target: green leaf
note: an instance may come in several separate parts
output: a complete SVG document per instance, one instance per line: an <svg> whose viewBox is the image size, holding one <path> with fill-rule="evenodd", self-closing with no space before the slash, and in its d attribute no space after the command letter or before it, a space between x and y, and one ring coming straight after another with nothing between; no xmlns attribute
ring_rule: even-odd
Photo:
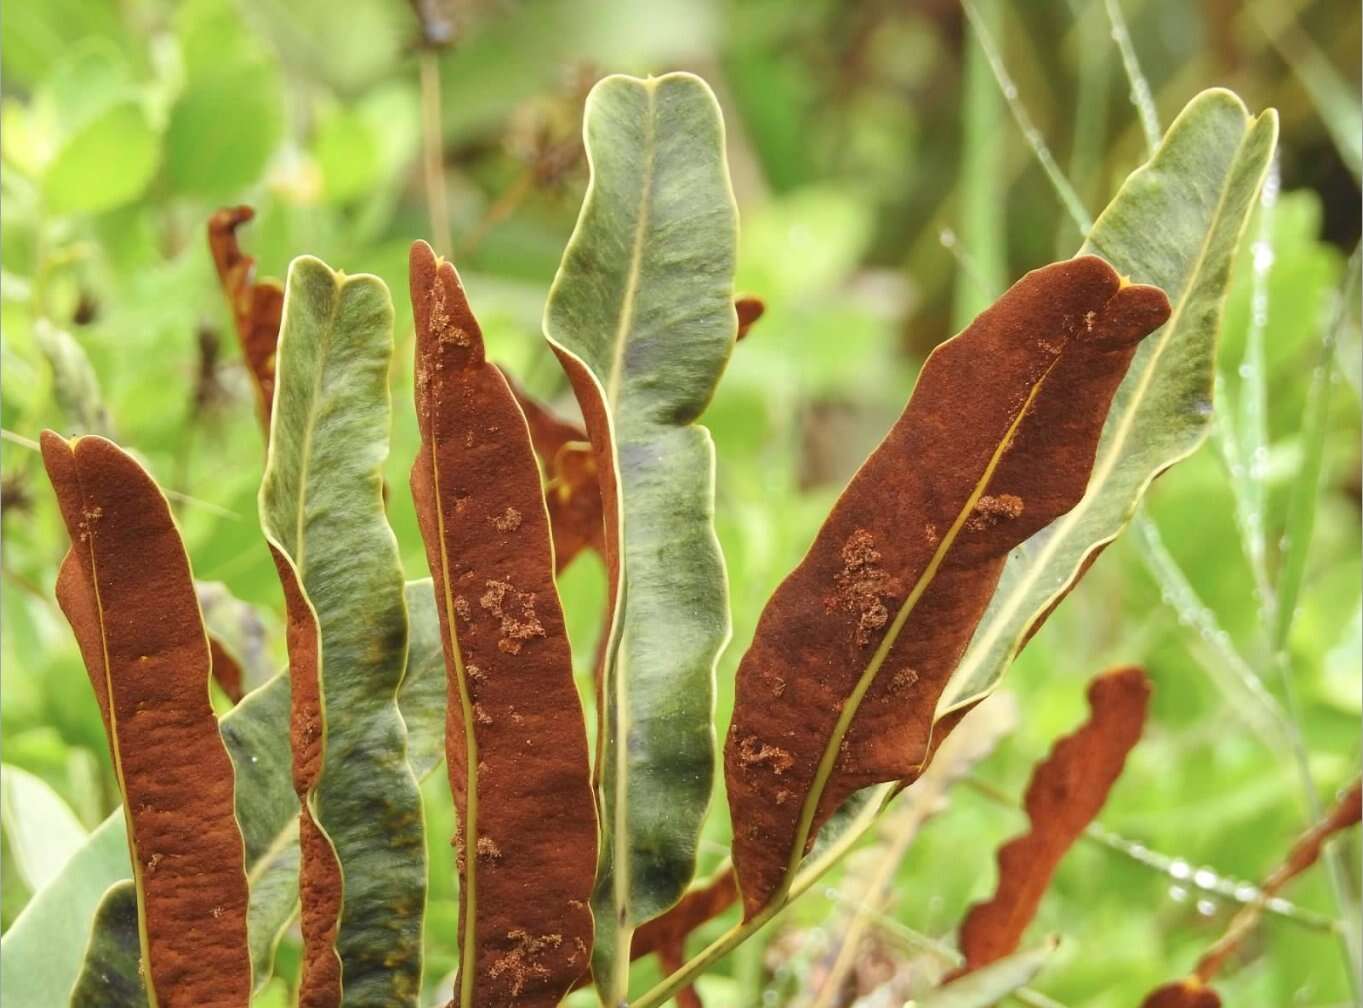
<svg viewBox="0 0 1363 1008"><path fill-rule="evenodd" d="M65 801L40 778L18 767L5 764L0 775L0 819L8 849L12 853L14 872L30 891L37 892L62 873L67 863L85 843L88 834Z"/></svg>
<svg viewBox="0 0 1363 1008"><path fill-rule="evenodd" d="M139 101L128 99L111 105L77 131L65 142L45 169L42 186L48 209L55 214L98 213L128 203L140 195L153 176L160 156L159 137Z"/></svg>
<svg viewBox="0 0 1363 1008"><path fill-rule="evenodd" d="M1016 953L980 969L909 1004L914 1008L989 1008L1006 996L1015 992L1030 982L1046 964L1057 947L1057 940L1051 939L1037 948Z"/></svg>
<svg viewBox="0 0 1363 1008"><path fill-rule="evenodd" d="M132 878L123 813L120 808L91 833L86 843L72 856L61 873L31 899L0 941L0 969L5 975L5 1004L11 1008L48 1008L65 1003L81 969L85 941L104 893L113 885Z"/></svg>
<svg viewBox="0 0 1363 1008"><path fill-rule="evenodd" d="M251 888L248 915L248 936L257 987L269 980L277 939L298 911L298 803L290 784L288 730L290 695L288 674L280 674L250 694L220 719L220 729L237 773L236 808L247 850L247 867ZM61 873L36 894L0 941L0 970L5 973L5 1003L20 1008L43 1008L64 1002L81 969L82 943L91 933L101 895L114 885L131 877L122 809L114 811L72 856ZM409 732L408 754L415 774L427 777L443 759L445 673L431 580L423 579L405 585L412 627L408 663L399 699Z"/></svg>
<svg viewBox="0 0 1363 1008"><path fill-rule="evenodd" d="M407 757L417 778L422 780L444 761L446 678L442 643L432 580L425 578L406 582L405 593L409 623L409 647L406 671L399 692L398 701L407 729Z"/></svg>
<svg viewBox="0 0 1363 1008"><path fill-rule="evenodd" d="M583 208L550 293L543 327L573 383L596 455L607 516L607 563L611 573L612 623L601 686L606 700L598 769L603 838L595 906L598 931L594 967L603 1002L614 1005L627 995L630 935L637 924L661 913L678 900L695 870L696 846L713 779L714 743L712 720L714 666L730 632L723 561L713 527L714 451L708 430L694 424L711 397L735 340L737 322L732 300L737 214L728 179L721 114L707 85L690 74L673 74L644 80L615 75L597 83L587 102L584 133L592 174Z"/></svg>
<svg viewBox="0 0 1363 1008"><path fill-rule="evenodd" d="M106 892L98 908L90 944L85 953L82 969L70 998L71 1008L147 1008L149 1002L140 971L141 948L135 883L129 880L115 884Z"/></svg>
<svg viewBox="0 0 1363 1008"><path fill-rule="evenodd" d="M276 70L265 62L246 62L189 83L172 110L165 140L166 173L175 191L209 200L227 200L259 179L282 134L282 93Z"/></svg>
<svg viewBox="0 0 1363 1008"><path fill-rule="evenodd" d="M1252 119L1238 98L1226 90L1213 89L1196 96L1176 119L1150 161L1131 175L1096 223L1082 251L1103 256L1132 281L1157 285L1167 292L1175 309L1168 323L1143 344L1113 402L1085 497L1075 508L1023 544L1009 557L999 587L937 709L939 717L987 694L1032 633L1079 578L1098 551L1122 531L1154 476L1197 449L1210 424L1216 341L1231 263L1277 140L1277 118L1272 109Z"/></svg>
<svg viewBox="0 0 1363 1008"><path fill-rule="evenodd" d="M386 288L375 276L337 274L319 260L304 256L293 261L286 284L268 457L260 494L261 519L284 585L288 613L295 785L306 808L301 819L304 965L302 997L337 997L342 1005L415 1005L421 978L421 941L426 869L420 796L406 753L406 729L396 701L406 664L408 628L401 567L395 538L384 513L381 468L387 454L391 410L388 381L393 349L393 307Z"/></svg>

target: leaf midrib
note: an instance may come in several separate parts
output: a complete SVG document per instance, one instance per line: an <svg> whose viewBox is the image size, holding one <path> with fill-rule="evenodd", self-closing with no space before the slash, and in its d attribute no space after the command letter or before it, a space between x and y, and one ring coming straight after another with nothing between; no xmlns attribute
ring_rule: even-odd
<svg viewBox="0 0 1363 1008"><path fill-rule="evenodd" d="M138 850L130 803L127 799L127 785L123 764L106 626L105 611L99 586L98 566L94 545L96 530L88 526L86 542L90 566L90 579L100 634L107 711L112 754L116 779L125 798L122 804L125 818L125 829L135 890L140 944L149 959L151 946L146 918L144 880L141 860ZM73 469L80 492L83 516L89 510L88 499L79 466L75 458L75 444L67 442ZM159 1003L156 993L149 961L143 977L149 1008L158 1008Z"/></svg>
<svg viewBox="0 0 1363 1008"><path fill-rule="evenodd" d="M656 153L656 81L649 77L643 83L647 104L643 150L643 173L639 201L639 210L632 242L630 264L627 272L620 317L617 324L612 350L612 358L604 392L607 404L613 407L618 401L624 366L625 350L628 336L633 328L636 294L642 267L643 248L650 220Z"/></svg>
<svg viewBox="0 0 1363 1008"><path fill-rule="evenodd" d="M463 830L463 858L465 868L460 897L464 907L464 932L461 943L461 959L460 1004L472 1005L477 961L477 828L478 806L477 778L478 754L473 706L458 636L445 529L438 458L439 442L433 421L430 428L430 465L441 567L442 601L446 617L445 622L455 669L461 707L465 728L466 788Z"/></svg>
<svg viewBox="0 0 1363 1008"><path fill-rule="evenodd" d="M820 760L813 783L802 807L795 837L781 884L768 905L780 905L788 891L803 860L819 804L832 773L843 740L863 700L896 642L910 615L932 582L959 534L992 478L1017 430L1050 374L1065 354L1063 349L1036 381L998 444L964 504L896 614L895 618L844 704Z"/></svg>
<svg viewBox="0 0 1363 1008"><path fill-rule="evenodd" d="M1222 216L1226 199L1231 189L1231 176L1261 117L1249 118L1245 131L1227 170L1226 183L1219 196L1215 210L1181 297L1164 329L1170 335L1156 342L1130 402L1131 406L1123 415L1115 432L1111 449L1099 462L1089 481L1089 487L1101 485L1112 473L1150 387L1157 363L1173 338L1203 268L1213 235ZM1060 518L1048 532L1048 536L1029 567L1026 575L1011 588L1007 605L991 622L989 631L973 649L978 655L987 655L1004 631L1065 537L1065 533L1088 511L1096 496L1086 491L1079 504ZM964 697L953 706L955 710L974 697ZM1185 457L1191 448L1178 457Z"/></svg>

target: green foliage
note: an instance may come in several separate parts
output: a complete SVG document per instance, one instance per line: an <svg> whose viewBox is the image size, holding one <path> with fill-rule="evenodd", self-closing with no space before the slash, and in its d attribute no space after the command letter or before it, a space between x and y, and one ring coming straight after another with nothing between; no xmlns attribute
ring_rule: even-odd
<svg viewBox="0 0 1363 1008"><path fill-rule="evenodd" d="M0 470L4 499L0 720L6 743L0 959L7 1003L43 1008L66 1003L90 947L118 948L93 920L109 888L130 877L123 824L97 706L50 589L66 539L25 438L107 425L167 487L198 576L224 585L262 621L250 685L285 665L278 578L254 517L264 461L250 388L202 239L203 220L222 202L250 201L260 212L242 242L271 277L303 250L404 285L407 244L428 226L414 19L402 2L300 3L52 0L8 5L1 20L0 191L7 211L0 249ZM719 659L713 724L728 724L734 671L765 599L803 554L841 485L895 416L927 351L951 333L957 292L983 303L1000 291L970 280L998 264L1001 283L1073 248L1046 179L1003 110L952 6L551 0L531 5L468 5L454 46L437 54L452 254L477 298L490 356L535 394L571 412L571 393L537 331L547 290L588 178L577 137L587 77L692 67L711 80L724 111L741 218L736 289L764 297L769 313L735 352L705 414L717 454L714 524L729 573L734 642ZM1019 795L1029 766L1079 717L1082 677L1117 661L1143 661L1155 685L1150 728L1101 818L1107 840L1082 841L1063 862L1031 933L1067 936L1032 984L1061 1004L1118 1008L1185 971L1305 822L1303 783L1290 757L1261 743L1225 689L1229 655L1283 709L1289 683L1308 771L1321 801L1357 768L1360 648L1357 306L1340 279L1357 231L1357 7L1332 0L1208 8L1154 0L1120 4L1164 122L1200 88L1226 82L1253 108L1282 109L1281 195L1263 227L1251 218L1231 268L1215 360L1237 452L1198 449L1205 413L1178 436L1191 455L1146 493L1146 516L1191 598L1172 591L1144 537L1118 537L1015 661L1008 680L1028 715L978 777ZM990 29L1026 109L1093 212L1143 157L1143 135L1102 4L1005 5ZM244 782L238 810L254 858L251 933L261 1007L295 1003L298 979L296 802L287 778L287 681L274 678L221 722ZM1016 813L964 791L917 836L890 884L895 897L860 951L902 971L857 983L854 994L901 1002L920 993L896 985L933 957L895 929L950 935L966 906L989 890L992 849L1018 828ZM883 785L823 830L784 916L729 956L712 955L698 989L709 1008L793 1003L830 954L829 912L855 890L848 864L894 789ZM1344 1003L1350 993L1331 922L1354 928L1356 905L1336 906L1325 873L1305 875L1270 914L1244 965L1217 985L1228 1004ZM444 1003L458 958L458 911L447 841L456 824L443 774L422 787L429 865L422 1005ZM406 582L411 654L398 696L418 778L443 758L443 667L429 586ZM417 443L407 305L396 305L387 513L406 578L427 574L405 478ZM593 658L609 588L600 559L586 554L558 577L585 704L593 708ZM36 825L55 794L89 836L47 886L29 886L13 824ZM734 831L717 783L695 849L703 872L718 866ZM1188 328L1198 365L1181 376L1205 406L1214 343L1202 325ZM1258 287L1267 300L1261 372L1242 378ZM1248 484L1261 509L1262 551L1254 553L1233 516ZM263 793L238 755L266 740L272 784ZM43 799L10 785L10 764L44 782ZM689 954L726 933L732 914L696 931ZM633 967L635 994L663 977L651 959ZM1286 601L1275 617L1264 609L1259 576ZM1272 266L1256 281L1254 241L1271 248ZM1246 422L1264 388L1262 441ZM1356 864L1357 839L1342 839L1342 859Z"/></svg>

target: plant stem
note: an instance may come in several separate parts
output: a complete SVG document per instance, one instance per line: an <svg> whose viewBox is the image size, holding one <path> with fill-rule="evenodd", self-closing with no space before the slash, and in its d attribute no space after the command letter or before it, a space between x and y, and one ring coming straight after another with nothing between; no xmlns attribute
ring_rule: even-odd
<svg viewBox="0 0 1363 1008"><path fill-rule="evenodd" d="M1149 84L1140 67L1129 32L1118 0L1106 0L1106 8L1112 31L1112 38L1116 42L1129 83L1131 100L1137 110L1147 145L1147 155L1153 155L1161 140L1162 133Z"/></svg>
<svg viewBox="0 0 1363 1008"><path fill-rule="evenodd" d="M1020 100L1016 85L1008 74L999 52L985 22L972 0L961 0L962 6L1002 93L1019 128L1057 194L1061 203L1082 236L1092 229L1092 220L1082 202L1055 160L1043 136L1034 124Z"/></svg>
<svg viewBox="0 0 1363 1008"><path fill-rule="evenodd" d="M449 212L444 174L441 99L438 50L423 47L419 55L423 144L423 172L431 240L438 254L448 257L452 249L449 225Z"/></svg>
<svg viewBox="0 0 1363 1008"><path fill-rule="evenodd" d="M876 785L875 793L840 836L823 850L808 857L789 887L751 919L741 921L707 946L631 1004L629 1008L658 1008L681 989L689 984L711 964L735 948L761 929L812 887L825 873L840 861L874 824L880 815L899 792L898 784Z"/></svg>
<svg viewBox="0 0 1363 1008"><path fill-rule="evenodd" d="M909 927L881 913L869 911L868 918L884 932L900 940L909 946L926 950L937 956L942 962L952 967L964 964L964 956L956 949L944 942ZM1028 987L1021 987L1007 996L1029 1008L1066 1008L1062 1003ZM849 906L851 901L837 892L830 891L829 898Z"/></svg>

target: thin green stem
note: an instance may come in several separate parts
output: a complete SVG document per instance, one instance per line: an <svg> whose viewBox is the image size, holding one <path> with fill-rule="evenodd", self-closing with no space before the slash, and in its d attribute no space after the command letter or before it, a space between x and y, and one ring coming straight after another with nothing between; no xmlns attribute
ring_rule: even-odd
<svg viewBox="0 0 1363 1008"><path fill-rule="evenodd" d="M1258 887L1246 882L1229 878L1219 872L1204 868L1193 869L1186 859L1172 857L1135 842L1112 831L1094 821L1083 832L1083 838L1125 856L1141 865L1166 876L1178 884L1211 893L1226 900L1245 905L1256 904L1262 894ZM1341 925L1334 919L1297 906L1286 899L1274 897L1264 905L1267 911L1310 930L1329 933L1337 931ZM968 778L965 782L971 789L995 804L1018 810L1020 804L1006 793L988 782L977 778Z"/></svg>
<svg viewBox="0 0 1363 1008"><path fill-rule="evenodd" d="M790 885L761 911L750 919L741 921L707 946L630 1005L630 1008L658 1008L707 969L713 963L758 932L808 890L846 855L874 824L900 790L897 784L883 784L875 787L874 793L842 833L822 850L817 850L809 856Z"/></svg>
<svg viewBox="0 0 1363 1008"><path fill-rule="evenodd" d="M925 950L935 955L945 964L953 968L964 964L964 956L956 949L944 942L909 927L880 912L867 911L867 918L883 932L914 948ZM1067 1008L1063 1004L1038 991L1024 986L1007 995L1020 1004L1033 1008ZM860 905L831 889L827 895L831 900L853 908L860 909Z"/></svg>
<svg viewBox="0 0 1363 1008"><path fill-rule="evenodd" d="M1161 142L1162 133L1150 86L1142 71L1118 0L1106 0L1106 8L1112 31L1112 37L1118 47L1125 72L1130 84L1130 95L1139 117L1146 142L1148 155L1153 155Z"/></svg>
<svg viewBox="0 0 1363 1008"><path fill-rule="evenodd" d="M987 25L972 0L961 0L962 7L975 33L977 40L1016 123L1055 191L1061 203L1081 235L1087 235L1092 228L1092 219L1082 202L1055 160L1042 134L1033 123L1020 99L1017 87L1009 75Z"/></svg>
<svg viewBox="0 0 1363 1008"><path fill-rule="evenodd" d="M423 48L419 55L423 157L423 172L431 240L438 254L448 257L452 251L449 213L444 173L440 76L438 51L432 48Z"/></svg>

